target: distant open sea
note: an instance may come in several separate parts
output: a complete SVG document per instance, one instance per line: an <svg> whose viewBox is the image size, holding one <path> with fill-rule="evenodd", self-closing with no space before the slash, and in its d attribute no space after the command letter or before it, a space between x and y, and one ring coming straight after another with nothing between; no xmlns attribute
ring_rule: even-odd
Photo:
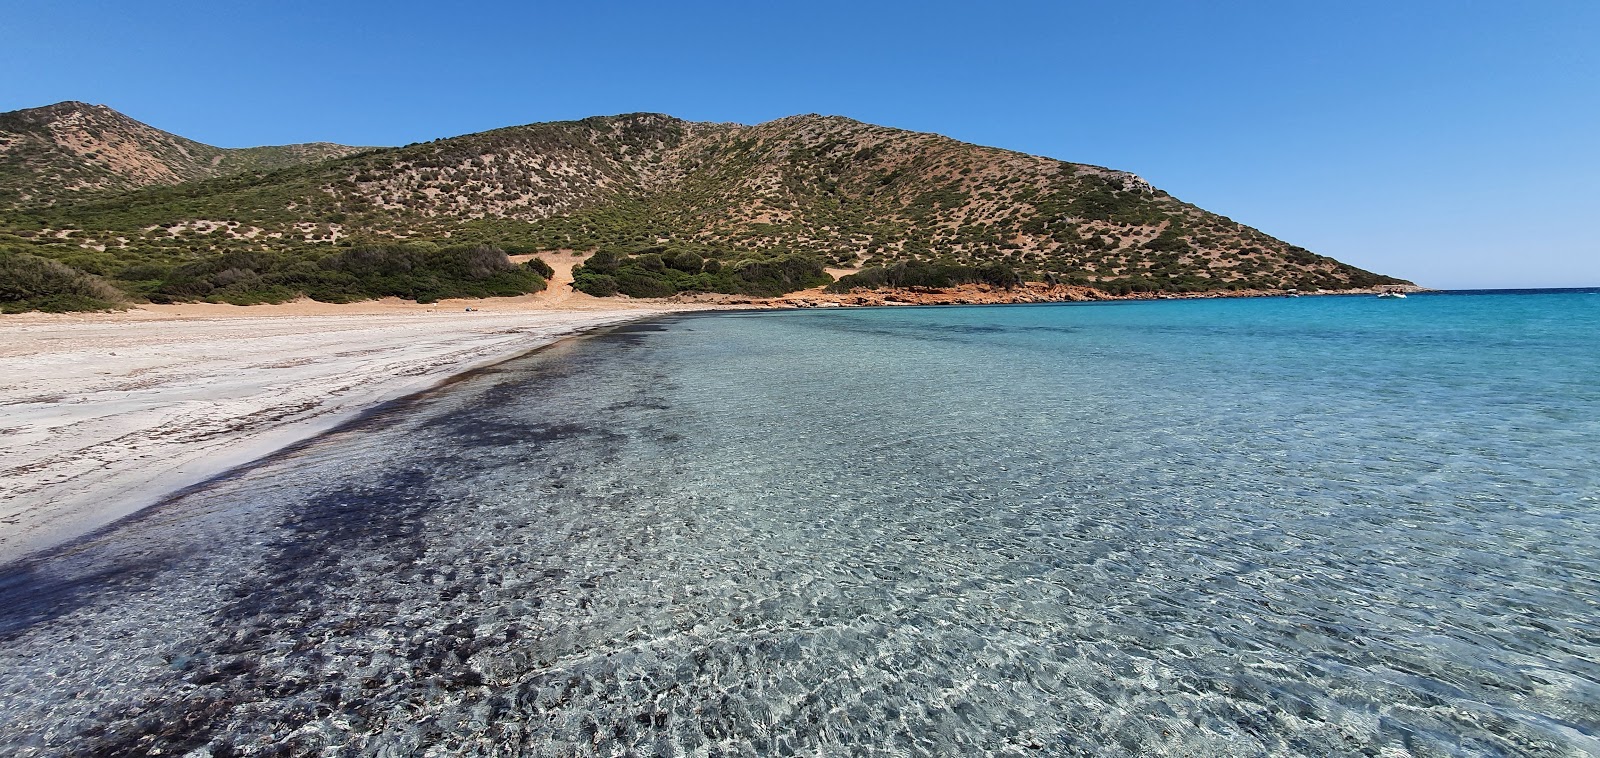
<svg viewBox="0 0 1600 758"><path fill-rule="evenodd" d="M700 314L659 319L538 351L406 402L0 576L0 755L421 755L1586 755L1600 754L1600 289L1335 297Z"/></svg>

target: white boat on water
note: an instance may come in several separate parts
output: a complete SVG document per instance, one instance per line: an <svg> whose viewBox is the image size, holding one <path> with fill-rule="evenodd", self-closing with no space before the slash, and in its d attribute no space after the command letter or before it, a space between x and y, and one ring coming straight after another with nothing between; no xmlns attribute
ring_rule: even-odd
<svg viewBox="0 0 1600 758"><path fill-rule="evenodd" d="M1396 291L1388 291L1386 292L1379 292L1377 295L1378 298L1391 298L1402 299L1407 297L1405 293Z"/></svg>

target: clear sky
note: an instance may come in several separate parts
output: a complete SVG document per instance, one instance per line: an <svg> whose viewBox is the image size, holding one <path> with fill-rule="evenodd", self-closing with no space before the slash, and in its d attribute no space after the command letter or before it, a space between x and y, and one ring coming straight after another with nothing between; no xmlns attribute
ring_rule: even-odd
<svg viewBox="0 0 1600 758"><path fill-rule="evenodd" d="M796 113L825 113L1138 173L1174 195L1325 255L1434 287L1600 286L1600 3L1594 0L1257 2L1174 0L1071 2L628 2L308 2L3 0L0 17L0 111L72 100L102 103L164 130L229 147L319 140L390 146L520 123L653 110L689 119L753 123Z"/></svg>

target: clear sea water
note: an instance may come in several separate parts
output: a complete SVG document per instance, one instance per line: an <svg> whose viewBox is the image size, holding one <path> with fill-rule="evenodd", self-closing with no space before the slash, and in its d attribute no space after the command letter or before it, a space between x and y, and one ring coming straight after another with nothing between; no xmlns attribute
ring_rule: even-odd
<svg viewBox="0 0 1600 758"><path fill-rule="evenodd" d="M0 576L0 755L329 755L1600 755L1600 290L1555 292L1352 297L710 314L668 318L560 345L501 365L383 412Z"/></svg>

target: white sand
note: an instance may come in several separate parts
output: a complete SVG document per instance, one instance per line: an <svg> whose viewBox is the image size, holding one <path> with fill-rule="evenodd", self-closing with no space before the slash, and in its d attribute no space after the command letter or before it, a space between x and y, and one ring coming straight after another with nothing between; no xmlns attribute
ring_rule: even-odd
<svg viewBox="0 0 1600 758"><path fill-rule="evenodd" d="M308 303L246 308L206 305L152 306L121 314L64 316L26 315L0 318L0 565L74 538L160 501L165 496L328 429L367 407L433 386L449 376L539 347L583 330L662 312L667 306L595 301L568 291L532 297L423 306L395 301L339 306Z"/></svg>

